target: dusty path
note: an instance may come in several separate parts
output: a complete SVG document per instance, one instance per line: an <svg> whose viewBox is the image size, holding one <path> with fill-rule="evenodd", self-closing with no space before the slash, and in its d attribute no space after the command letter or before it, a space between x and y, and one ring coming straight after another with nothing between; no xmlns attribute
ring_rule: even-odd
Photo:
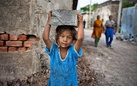
<svg viewBox="0 0 137 86"><path fill-rule="evenodd" d="M90 60L92 66L90 67L95 70L98 84L94 85L97 86L137 86L137 46L129 43L124 42L114 39L112 46L112 48L107 48L105 45L105 38L103 33L98 47L94 47L94 40L90 38L91 33L92 31L88 29L85 29L85 37L83 45L83 49L85 53L87 59L88 58Z"/></svg>

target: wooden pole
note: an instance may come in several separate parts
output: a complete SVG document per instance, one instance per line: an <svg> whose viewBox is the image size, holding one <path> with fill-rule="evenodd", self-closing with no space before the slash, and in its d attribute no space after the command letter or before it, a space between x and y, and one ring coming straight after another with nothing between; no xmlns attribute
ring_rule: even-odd
<svg viewBox="0 0 137 86"><path fill-rule="evenodd" d="M122 4L123 0L120 0L119 7L118 14L117 27L117 33L120 26L121 16Z"/></svg>

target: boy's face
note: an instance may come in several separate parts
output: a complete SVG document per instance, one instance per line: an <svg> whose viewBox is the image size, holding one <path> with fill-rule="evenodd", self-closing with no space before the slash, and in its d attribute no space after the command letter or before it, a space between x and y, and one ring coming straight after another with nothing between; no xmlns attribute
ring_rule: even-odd
<svg viewBox="0 0 137 86"><path fill-rule="evenodd" d="M58 43L62 48L66 48L70 46L70 45L73 41L73 38L70 30L66 30L59 36Z"/></svg>

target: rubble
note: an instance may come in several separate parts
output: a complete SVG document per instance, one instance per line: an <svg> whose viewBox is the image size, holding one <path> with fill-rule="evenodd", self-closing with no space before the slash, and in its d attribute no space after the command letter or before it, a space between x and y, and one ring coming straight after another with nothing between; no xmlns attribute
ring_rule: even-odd
<svg viewBox="0 0 137 86"><path fill-rule="evenodd" d="M130 35L117 34L116 35L116 39L119 40L123 41L124 42L129 42L133 44L137 45L137 35L129 34Z"/></svg>
<svg viewBox="0 0 137 86"><path fill-rule="evenodd" d="M79 85L77 86L96 86L94 85L98 82L96 82L96 78L94 70L90 68L91 66L90 62L88 61L89 60L84 57L86 56L82 56L85 58L79 58L77 67L78 73Z"/></svg>

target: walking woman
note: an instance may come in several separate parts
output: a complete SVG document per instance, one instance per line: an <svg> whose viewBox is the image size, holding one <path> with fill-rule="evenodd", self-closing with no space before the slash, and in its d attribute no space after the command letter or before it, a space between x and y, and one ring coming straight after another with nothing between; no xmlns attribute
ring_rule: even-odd
<svg viewBox="0 0 137 86"><path fill-rule="evenodd" d="M98 14L97 16L97 20L94 21L93 28L93 32L91 36L93 36L91 37L95 39L94 44L95 42L95 47L97 47L102 33L103 31L103 27L102 20L100 20L100 16Z"/></svg>

